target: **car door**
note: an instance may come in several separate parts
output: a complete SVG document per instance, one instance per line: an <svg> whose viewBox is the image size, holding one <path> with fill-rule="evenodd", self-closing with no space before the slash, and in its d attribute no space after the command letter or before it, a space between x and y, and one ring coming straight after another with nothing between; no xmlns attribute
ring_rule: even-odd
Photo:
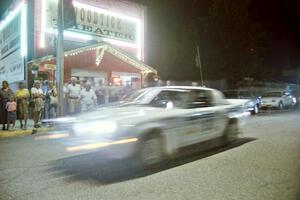
<svg viewBox="0 0 300 200"><path fill-rule="evenodd" d="M212 101L213 106L212 108L215 114L214 129L212 135L212 137L219 137L223 135L228 123L228 104L226 100L225 102L224 96L221 92L217 91L213 91L212 93L213 97L213 103Z"/></svg>
<svg viewBox="0 0 300 200"><path fill-rule="evenodd" d="M184 146L184 137L182 137L182 134L186 128L186 121L185 117L186 111L181 104L185 101L183 97L187 94L188 90L181 89L175 90L177 89L164 89L166 90L162 90L151 100L152 101L148 104L154 107L167 108L168 111L164 111L171 113L168 117L163 119L163 121L161 121L164 125L164 133L167 138L167 141L171 146L176 147ZM168 104L170 103L170 101L172 106L168 108Z"/></svg>
<svg viewBox="0 0 300 200"><path fill-rule="evenodd" d="M184 146L193 144L205 141L214 138L216 133L215 126L217 114L217 110L214 106L211 91L203 89L199 89L191 92L193 97L189 100L188 104L187 113L183 117L184 122L184 126L182 129L182 141Z"/></svg>
<svg viewBox="0 0 300 200"><path fill-rule="evenodd" d="M209 140L210 139L214 138L214 125L216 121L216 116L214 112L210 110L197 109L197 112L192 115L194 116L190 116L185 119L186 121L186 130L183 132L185 145L189 145Z"/></svg>

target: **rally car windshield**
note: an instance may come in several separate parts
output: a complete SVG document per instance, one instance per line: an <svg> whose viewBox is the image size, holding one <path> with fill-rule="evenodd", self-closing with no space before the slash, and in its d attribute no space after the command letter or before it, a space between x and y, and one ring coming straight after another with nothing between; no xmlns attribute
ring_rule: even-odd
<svg viewBox="0 0 300 200"><path fill-rule="evenodd" d="M158 88L151 88L147 89L143 89L133 93L130 97L126 99L127 105L139 105L155 107L167 107L167 103L172 103L172 107L177 108L183 108L206 107L211 104L211 97L209 97L207 91L190 90L180 89L174 89L162 90Z"/></svg>

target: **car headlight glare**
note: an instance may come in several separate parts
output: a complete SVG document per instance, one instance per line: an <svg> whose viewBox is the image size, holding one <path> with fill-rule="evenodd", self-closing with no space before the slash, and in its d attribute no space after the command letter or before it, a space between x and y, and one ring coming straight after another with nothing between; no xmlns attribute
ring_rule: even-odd
<svg viewBox="0 0 300 200"><path fill-rule="evenodd" d="M77 136L78 135L88 135L107 134L115 132L117 129L117 125L115 122L109 121L102 121L98 122L93 122L81 123L73 125L73 129Z"/></svg>
<svg viewBox="0 0 300 200"><path fill-rule="evenodd" d="M297 101L295 97L292 98L293 103L296 103Z"/></svg>

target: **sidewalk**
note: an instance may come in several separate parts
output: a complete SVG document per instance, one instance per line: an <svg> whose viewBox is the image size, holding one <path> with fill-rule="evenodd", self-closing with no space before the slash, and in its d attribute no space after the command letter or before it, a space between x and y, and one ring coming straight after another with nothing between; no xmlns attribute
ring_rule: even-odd
<svg viewBox="0 0 300 200"><path fill-rule="evenodd" d="M2 125L0 128L0 139L3 138L19 136L30 135L33 133L34 127L34 123L32 119L29 119L27 122L27 130L22 130L20 127L20 123L21 122L17 121L16 122L15 130L11 131L5 130L4 132L2 129ZM40 132L44 132L50 130L51 130L51 128L44 125L42 125L41 128L35 129L38 133Z"/></svg>

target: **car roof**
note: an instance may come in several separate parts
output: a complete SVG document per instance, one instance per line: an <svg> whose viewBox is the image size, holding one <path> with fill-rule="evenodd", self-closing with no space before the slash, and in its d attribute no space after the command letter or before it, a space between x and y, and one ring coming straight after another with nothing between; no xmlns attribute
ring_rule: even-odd
<svg viewBox="0 0 300 200"><path fill-rule="evenodd" d="M230 89L226 90L222 90L225 92L252 92L252 90L246 89Z"/></svg>
<svg viewBox="0 0 300 200"><path fill-rule="evenodd" d="M193 90L191 89L206 90L213 91L217 91L217 90L210 88L204 87L188 86L165 86L161 87L157 87L157 88L162 89L186 89Z"/></svg>
<svg viewBox="0 0 300 200"><path fill-rule="evenodd" d="M265 92L266 93L282 93L286 91L278 90L270 90Z"/></svg>

